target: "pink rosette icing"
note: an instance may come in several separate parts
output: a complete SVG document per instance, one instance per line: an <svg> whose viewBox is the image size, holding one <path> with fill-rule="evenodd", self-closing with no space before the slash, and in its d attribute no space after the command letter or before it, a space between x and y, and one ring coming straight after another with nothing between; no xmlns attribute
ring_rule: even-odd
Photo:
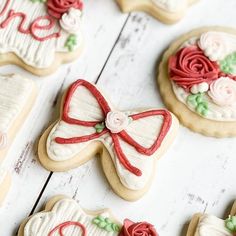
<svg viewBox="0 0 236 236"><path fill-rule="evenodd" d="M128 125L129 124L129 120L128 116L124 113L119 111L112 111L107 114L105 122L106 127L113 133L118 133L125 129Z"/></svg>
<svg viewBox="0 0 236 236"><path fill-rule="evenodd" d="M47 0L48 13L52 16L58 19L60 19L64 13L68 12L70 8L74 8L77 9L82 10L83 6L83 4L81 0Z"/></svg>
<svg viewBox="0 0 236 236"><path fill-rule="evenodd" d="M210 88L210 92L209 90L208 94L214 102L215 103L220 106L228 106L232 105L236 103L236 81L235 81L228 77L222 77L217 80L211 83Z"/></svg>
<svg viewBox="0 0 236 236"><path fill-rule="evenodd" d="M200 48L196 46L191 46L183 48L174 55L169 58L169 71L170 79L173 81L179 86L183 88L188 92L189 92L192 86L198 84L205 82L209 84L213 81L217 79L220 71L219 67L216 62L211 62L204 54Z"/></svg>
<svg viewBox="0 0 236 236"><path fill-rule="evenodd" d="M202 34L199 40L198 45L204 52L207 57L212 61L223 60L227 54L228 53L227 40L224 38L222 33L216 32L207 32L203 34Z"/></svg>
<svg viewBox="0 0 236 236"><path fill-rule="evenodd" d="M119 236L158 236L158 234L155 229L154 226L149 223L145 222L141 222L135 223L127 219L124 221L124 225L119 234Z"/></svg>

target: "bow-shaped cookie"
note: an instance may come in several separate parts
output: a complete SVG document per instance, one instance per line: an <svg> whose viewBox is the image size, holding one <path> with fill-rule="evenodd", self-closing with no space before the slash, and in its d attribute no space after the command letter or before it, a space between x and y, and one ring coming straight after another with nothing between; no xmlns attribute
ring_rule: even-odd
<svg viewBox="0 0 236 236"><path fill-rule="evenodd" d="M199 0L146 0L116 0L123 12L142 11L144 11L166 24L171 24L175 23L181 19L185 14L189 6L198 1Z"/></svg>
<svg viewBox="0 0 236 236"><path fill-rule="evenodd" d="M174 116L168 111L155 109L138 112L133 111L121 112L114 109L101 93L96 86L84 80L78 80L70 87L63 100L61 119L57 122L46 131L40 140L39 149L39 158L42 164L48 169L54 171L64 171L79 166L91 158L97 153L101 154L103 168L108 180L115 191L121 196L126 199L133 200L142 196L148 187L154 171L154 163L157 158L162 155L164 150L169 146L175 135L178 127L178 122Z"/></svg>
<svg viewBox="0 0 236 236"><path fill-rule="evenodd" d="M235 236L236 234L236 202L234 202L234 204L231 210L229 217L225 220L220 219L212 215L204 214L199 213L194 215L191 221L187 232L187 236Z"/></svg>

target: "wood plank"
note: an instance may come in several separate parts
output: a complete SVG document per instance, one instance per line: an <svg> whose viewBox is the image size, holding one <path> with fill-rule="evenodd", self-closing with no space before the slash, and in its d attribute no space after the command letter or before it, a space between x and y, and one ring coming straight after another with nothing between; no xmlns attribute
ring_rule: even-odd
<svg viewBox="0 0 236 236"><path fill-rule="evenodd" d="M201 136L181 127L178 138L165 156L159 161L156 175L151 190L143 199L134 203L125 202L114 194L107 183L100 167L99 162L96 158L80 168L64 173L54 173L49 182L36 209L39 210L48 198L58 193L67 195L79 200L83 207L93 209L108 207L112 208L115 215L122 219L127 217L136 220L147 220L156 225L160 234L168 236L177 235L184 235L184 225L194 213L208 211L220 215L225 209L226 204L236 197L235 192L236 183L232 178L236 161L234 157L236 149L235 144L235 139L214 139ZM112 102L122 109L130 109L138 107L146 107L163 106L156 86L156 64L163 51L173 39L181 34L199 26L213 24L222 24L234 27L236 20L231 18L236 5L235 1L229 0L226 5L224 0L219 0L212 5L213 1L203 1L191 9L184 21L174 26L166 26L159 23L152 18L142 13L132 13L110 58L97 84L110 95Z"/></svg>
<svg viewBox="0 0 236 236"><path fill-rule="evenodd" d="M8 66L1 69L1 73L5 73L20 72L27 76L36 80L39 88L39 93L37 102L30 116L25 123L11 148L7 158L7 164L13 176L13 180L12 187L4 206L0 211L0 233L4 232L4 235L13 235L16 231L21 221L30 213L48 178L50 173L45 170L39 165L36 155L36 141L42 132L53 118L56 108L57 100L58 96L64 88L68 84L82 76L86 76L88 80L92 81L96 80L105 63L125 21L128 16L120 14L115 3L108 0L101 0L99 1L87 0L85 4L84 29L86 41L86 47L81 58L69 65L62 66L55 74L44 79L38 79L30 74L14 66Z"/></svg>

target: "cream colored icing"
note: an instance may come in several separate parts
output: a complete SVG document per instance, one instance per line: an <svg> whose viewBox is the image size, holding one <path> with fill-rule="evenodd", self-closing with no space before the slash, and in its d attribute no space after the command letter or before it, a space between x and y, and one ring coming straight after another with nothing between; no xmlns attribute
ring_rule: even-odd
<svg viewBox="0 0 236 236"><path fill-rule="evenodd" d="M9 25L5 28L0 30L0 53L4 53L13 52L27 64L34 67L41 68L46 68L51 66L55 58L55 52L68 52L68 50L65 46L65 42L66 42L69 35L66 31L62 30L60 38L55 38L44 41L43 42L35 40L30 34L26 34L20 33L17 29L19 25L20 20L12 20ZM12 0L8 8L9 9L14 9L15 12L24 12L27 16L26 22L24 27L29 26L37 17L47 15L47 11L45 3L36 2L34 3L29 0ZM41 37L49 35L56 32L60 31L60 25L58 24L50 30L37 30L37 35ZM77 45L75 48L79 47L82 42L82 35L80 31L78 31L77 38ZM7 0L3 0L0 4L0 13L4 6ZM6 17L5 13L3 16L0 16L0 22L2 22Z"/></svg>
<svg viewBox="0 0 236 236"><path fill-rule="evenodd" d="M171 12L175 12L180 11L186 8L188 3L187 0L152 0L152 2L163 9Z"/></svg>
<svg viewBox="0 0 236 236"><path fill-rule="evenodd" d="M77 202L71 199L64 199L59 201L55 204L50 212L43 212L33 215L30 219L26 224L24 228L24 236L48 236L48 235L52 229L61 224L68 221L79 222L84 225L87 231L87 236L116 236L119 234L116 232L108 232L98 227L92 223L92 220L95 216L85 213L83 209L79 205ZM77 236L82 236L82 232L80 228L71 226L64 230L63 231L64 235ZM109 218L110 216L109 212L104 212L102 215ZM57 232L52 235L55 236L59 235Z"/></svg>
<svg viewBox="0 0 236 236"><path fill-rule="evenodd" d="M198 43L199 47L203 50L205 54L210 60L215 61L223 60L226 56L236 51L236 37L235 35L223 32L217 32L212 31L204 33L203 33L200 38Z"/></svg>
<svg viewBox="0 0 236 236"><path fill-rule="evenodd" d="M7 140L7 134L12 125L16 120L19 114L22 110L28 101L28 99L31 95L30 91L32 91L33 87L33 82L30 80L22 77L18 75L8 76L0 75L0 134L2 134L0 141L0 147L4 148L6 144Z"/></svg>
<svg viewBox="0 0 236 236"><path fill-rule="evenodd" d="M203 215L200 219L195 233L194 236L232 236L232 234L226 229L224 220L222 220L214 216L210 215Z"/></svg>
<svg viewBox="0 0 236 236"><path fill-rule="evenodd" d="M117 157L113 145L112 139L108 133L96 140L101 141L107 149L112 159L122 184L128 188L134 190L142 189L150 179L153 172L155 158L158 154L158 150L151 156L142 155L133 147L119 138L120 143L123 151L130 163L142 171L142 176L136 176L124 168ZM56 137L61 137L68 138L81 136L90 134L95 132L94 127L87 127L76 125L71 125L60 120L54 127L50 133L47 140L47 152L50 159L60 162L61 161L69 160L74 157L85 148L91 142L76 144L59 144L54 141ZM104 118L100 108L96 100L85 87L79 86L73 95L70 105L69 113L70 117L76 118L82 120L92 121L96 120L101 122ZM163 118L159 116L149 117L135 121L133 121L127 126L126 130L130 136L145 147L151 147L160 131L163 122ZM137 113L139 112L126 112L127 115Z"/></svg>

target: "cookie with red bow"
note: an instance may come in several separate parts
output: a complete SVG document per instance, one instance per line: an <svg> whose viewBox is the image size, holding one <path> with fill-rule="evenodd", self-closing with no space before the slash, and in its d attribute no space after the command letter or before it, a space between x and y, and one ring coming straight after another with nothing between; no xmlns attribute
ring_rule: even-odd
<svg viewBox="0 0 236 236"><path fill-rule="evenodd" d="M221 219L213 215L199 213L194 215L191 221L187 232L187 236L235 236L236 234L236 202L235 202L232 208L229 216L224 220Z"/></svg>
<svg viewBox="0 0 236 236"><path fill-rule="evenodd" d="M81 20L83 7L83 3L82 0L11 0L2 0L0 4L0 65L9 64L16 64L37 75L46 75L53 72L63 63L71 61L77 58L80 54L82 48L83 42L81 26L82 26Z"/></svg>
<svg viewBox="0 0 236 236"><path fill-rule="evenodd" d="M113 106L96 86L84 80L78 80L71 85L65 94L62 103L60 118L45 131L40 140L38 150L39 160L45 168L51 171L65 171L79 166L90 160L96 154L100 154L103 169L109 183L116 193L125 199L130 200L135 200L139 198L148 190L154 175L156 162L163 154L175 138L178 128L178 121L168 110L162 109L153 109L130 111L120 111Z"/></svg>
<svg viewBox="0 0 236 236"><path fill-rule="evenodd" d="M167 24L171 24L175 23L181 19L182 19L189 7L194 3L198 1L199 0L116 0L123 12L140 11L144 11L148 13L162 22Z"/></svg>
<svg viewBox="0 0 236 236"><path fill-rule="evenodd" d="M127 219L122 223L115 219L110 210L92 211L83 210L76 201L62 196L58 196L53 198L47 203L44 211L35 214L23 222L20 227L18 234L18 236L64 236L68 235L73 236L134 236L138 235L159 236L154 226L147 222L141 222L135 223Z"/></svg>
<svg viewBox="0 0 236 236"><path fill-rule="evenodd" d="M183 124L192 130L208 136L219 137L229 137L236 136L236 30L223 27L207 27L195 30L181 37L171 45L164 55L160 65L158 81L162 98L167 106L180 120Z"/></svg>

